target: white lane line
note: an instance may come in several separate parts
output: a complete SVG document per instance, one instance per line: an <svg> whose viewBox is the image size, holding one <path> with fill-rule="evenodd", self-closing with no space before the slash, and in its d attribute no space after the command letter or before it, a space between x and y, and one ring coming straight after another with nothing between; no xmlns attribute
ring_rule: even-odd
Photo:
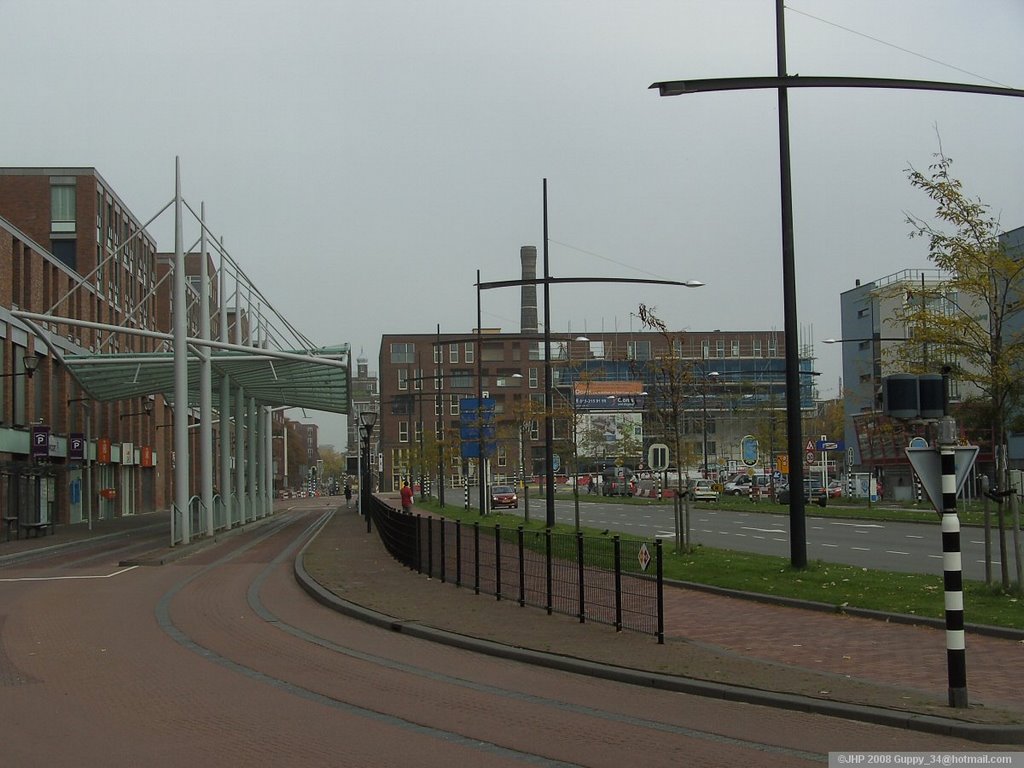
<svg viewBox="0 0 1024 768"><path fill-rule="evenodd" d="M768 529L748 527L744 527L740 529L759 533L785 533L785 530L780 528L772 528Z"/></svg>
<svg viewBox="0 0 1024 768"><path fill-rule="evenodd" d="M885 553L889 554L904 555L908 555L911 553L907 552L890 550L886 550Z"/></svg>
<svg viewBox="0 0 1024 768"><path fill-rule="evenodd" d="M49 577L32 577L4 578L0 579L0 582L10 583L19 582L38 582L68 580L77 580L106 579L123 574L140 566L132 566L104 575L59 576Z"/></svg>
<svg viewBox="0 0 1024 768"><path fill-rule="evenodd" d="M844 526L862 528L882 528L885 526L878 524L851 522L845 522L833 521L829 524Z"/></svg>
<svg viewBox="0 0 1024 768"><path fill-rule="evenodd" d="M836 548L839 546L836 544L827 543L823 543L819 546L832 548Z"/></svg>
<svg viewBox="0 0 1024 768"><path fill-rule="evenodd" d="M903 537L907 538L912 539L924 539L925 537L921 535L906 535Z"/></svg>
<svg viewBox="0 0 1024 768"><path fill-rule="evenodd" d="M858 547L851 547L852 550L859 551L863 551L868 552L872 550L870 548Z"/></svg>

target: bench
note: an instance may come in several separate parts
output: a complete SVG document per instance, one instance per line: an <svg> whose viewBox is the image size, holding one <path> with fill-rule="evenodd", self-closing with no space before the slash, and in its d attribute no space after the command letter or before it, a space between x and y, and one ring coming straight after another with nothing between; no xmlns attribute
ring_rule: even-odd
<svg viewBox="0 0 1024 768"><path fill-rule="evenodd" d="M27 523L23 522L19 524L21 529L25 531L27 536L31 533L33 536L45 535L48 528L50 533L52 533L54 529L54 522L41 522Z"/></svg>
<svg viewBox="0 0 1024 768"><path fill-rule="evenodd" d="M20 531L18 527L19 518L16 516L4 516L3 520L5 531L5 540L9 542L12 530L15 533L16 537L20 538Z"/></svg>

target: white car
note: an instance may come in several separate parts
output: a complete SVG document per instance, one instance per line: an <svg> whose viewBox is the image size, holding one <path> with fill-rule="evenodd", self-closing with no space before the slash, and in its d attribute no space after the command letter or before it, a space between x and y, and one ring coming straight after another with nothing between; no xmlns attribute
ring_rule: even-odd
<svg viewBox="0 0 1024 768"><path fill-rule="evenodd" d="M719 498L719 492L715 490L713 481L708 479L700 479L692 482L689 488L690 497L695 501L708 501L717 502Z"/></svg>

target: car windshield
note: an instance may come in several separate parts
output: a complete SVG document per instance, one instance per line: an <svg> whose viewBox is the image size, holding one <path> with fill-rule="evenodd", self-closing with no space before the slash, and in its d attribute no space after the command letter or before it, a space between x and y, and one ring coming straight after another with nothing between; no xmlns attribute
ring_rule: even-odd
<svg viewBox="0 0 1024 768"><path fill-rule="evenodd" d="M509 486L494 486L492 489L492 493L497 494L511 494L515 492L513 488Z"/></svg>

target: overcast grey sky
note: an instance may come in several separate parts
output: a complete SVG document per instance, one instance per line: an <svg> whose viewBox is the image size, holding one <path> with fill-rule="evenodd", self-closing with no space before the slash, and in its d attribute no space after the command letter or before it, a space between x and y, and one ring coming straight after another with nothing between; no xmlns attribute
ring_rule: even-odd
<svg viewBox="0 0 1024 768"><path fill-rule="evenodd" d="M629 329L639 302L648 303L675 330L783 328L776 97L770 90L660 98L648 85L670 79L775 75L774 0L518 0L231 1L213 0L0 0L5 115L0 124L0 166L95 166L143 222L174 195L174 156L181 158L184 196L196 207L205 201L208 223L273 304L318 344L349 343L376 364L382 332L468 331L476 325L475 270L487 281L519 278L519 246L542 244L542 179L548 179L551 274L701 279L701 290L587 285L552 287L552 326L558 331ZM930 214L927 200L908 186L904 169L928 166L940 138L956 174L1012 228L1024 225L1024 99L926 92L797 89L790 93L798 300L803 336L815 345L822 395L839 394L839 350L820 341L839 334L838 294L861 280L928 265L925 242L908 238L903 212ZM785 15L789 74L918 78L1024 87L1024 4L1019 0L793 0ZM484 294L484 326L518 330L518 289ZM344 445L343 419L316 414L323 442ZM173 250L173 222L166 213L151 229L161 250Z"/></svg>

